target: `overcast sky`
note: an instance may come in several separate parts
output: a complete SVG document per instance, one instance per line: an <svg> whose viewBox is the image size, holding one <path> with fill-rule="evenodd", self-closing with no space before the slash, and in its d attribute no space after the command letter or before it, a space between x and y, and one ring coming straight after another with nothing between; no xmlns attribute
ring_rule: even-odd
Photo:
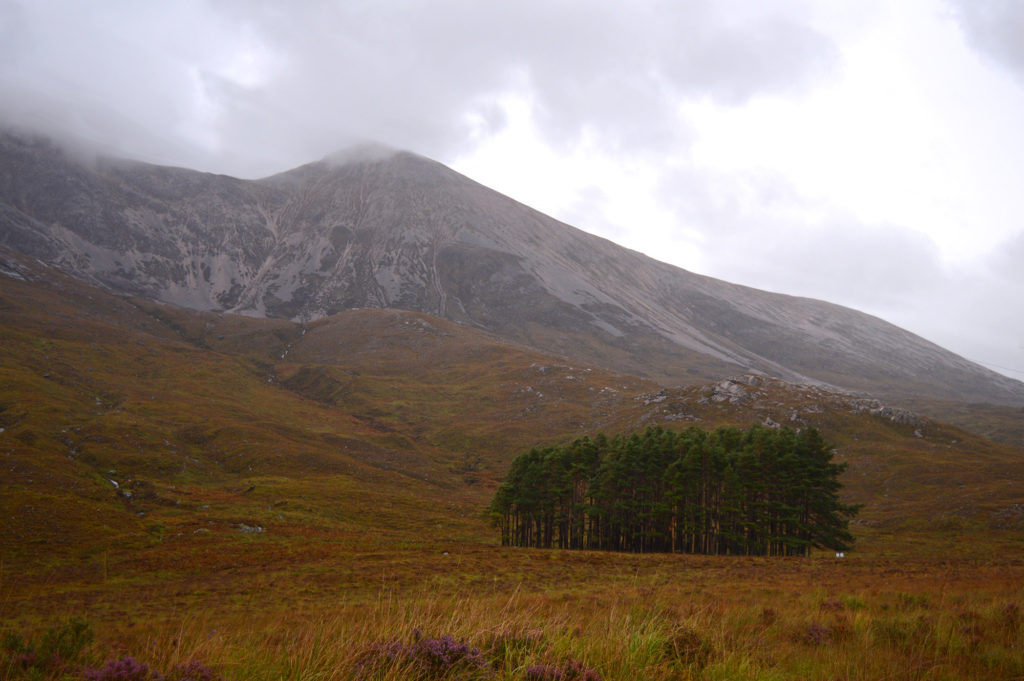
<svg viewBox="0 0 1024 681"><path fill-rule="evenodd" d="M265 176L324 156L360 140L372 140L430 156L506 194L580 228L693 271L760 288L829 300L877 315L1010 376L1024 377L1024 0L696 0L322 1L188 0L156 1L0 0L0 120L76 136L115 154L246 177Z"/></svg>

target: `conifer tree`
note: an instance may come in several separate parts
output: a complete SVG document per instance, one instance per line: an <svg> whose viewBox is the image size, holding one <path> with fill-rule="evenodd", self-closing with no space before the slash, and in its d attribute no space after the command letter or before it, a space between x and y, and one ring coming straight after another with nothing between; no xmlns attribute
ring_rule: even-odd
<svg viewBox="0 0 1024 681"><path fill-rule="evenodd" d="M582 438L562 446L532 449L513 460L507 480L500 485L489 508L503 545L551 548L759 555L807 555L813 547L848 551L853 541L847 525L860 507L842 504L838 498L845 464L833 464L831 448L815 428L798 431L755 426L747 430L723 427L711 432L694 427L678 433L655 426L629 436Z"/></svg>

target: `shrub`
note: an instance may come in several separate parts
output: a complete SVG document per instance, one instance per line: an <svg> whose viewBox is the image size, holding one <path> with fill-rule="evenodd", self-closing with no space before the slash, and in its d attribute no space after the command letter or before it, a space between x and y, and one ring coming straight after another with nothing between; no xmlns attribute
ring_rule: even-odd
<svg viewBox="0 0 1024 681"><path fill-rule="evenodd" d="M602 681L602 678L598 672L591 668L586 667L582 662L570 659L559 665L552 665L538 664L528 667L525 674L526 681Z"/></svg>
<svg viewBox="0 0 1024 681"><path fill-rule="evenodd" d="M1000 610L1000 617L1002 625L1009 630L1015 630L1020 627L1021 621L1021 608L1016 602L1007 602Z"/></svg>
<svg viewBox="0 0 1024 681"><path fill-rule="evenodd" d="M845 608L852 611L857 610L862 610L866 609L867 605L862 599L856 596L845 596L840 599Z"/></svg>
<svg viewBox="0 0 1024 681"><path fill-rule="evenodd" d="M838 600L826 600L821 602L820 606L820 610L825 611L841 611L845 609L845 606L843 602Z"/></svg>
<svg viewBox="0 0 1024 681"><path fill-rule="evenodd" d="M84 648L93 640L93 633L90 625L87 621L72 617L66 624L58 628L50 628L43 636L39 648L40 654L44 656L56 656L69 662L76 661Z"/></svg>
<svg viewBox="0 0 1024 681"><path fill-rule="evenodd" d="M371 679L391 671L399 671L409 678L425 681L436 679L490 679L493 675L485 657L479 649L471 646L464 640L458 640L447 634L437 638L425 638L419 630L413 630L413 642L407 643L397 639L374 643L359 655L357 662L357 679Z"/></svg>
<svg viewBox="0 0 1024 681"><path fill-rule="evenodd" d="M86 668L82 670L82 677L88 681L223 681L223 677L212 670L201 662L192 660L183 665L176 665L169 674L165 675L151 669L148 665L140 662L129 656L118 660L110 660L101 668Z"/></svg>
<svg viewBox="0 0 1024 681"><path fill-rule="evenodd" d="M920 647L934 638L934 625L931 620L921 617L912 620L890 619L879 618L872 621L870 628L872 636L876 642L896 647L916 646Z"/></svg>
<svg viewBox="0 0 1024 681"><path fill-rule="evenodd" d="M519 668L525 660L539 649L543 642L543 632L536 629L509 629L496 632L490 632L483 639L482 648L496 670L503 667L512 668Z"/></svg>
<svg viewBox="0 0 1024 681"><path fill-rule="evenodd" d="M976 622L971 622L957 627L956 631L962 638L963 642L969 649L974 650L979 646L983 638L984 631L981 625Z"/></svg>
<svg viewBox="0 0 1024 681"><path fill-rule="evenodd" d="M164 676L150 669L146 664L137 662L133 657L129 656L118 660L110 660L102 667L98 669L92 668L85 668L82 673L84 678L88 681L166 681Z"/></svg>
<svg viewBox="0 0 1024 681"><path fill-rule="evenodd" d="M820 646L829 644L833 639L833 631L829 628L816 622L812 622L797 636L798 640L806 645L815 646Z"/></svg>
<svg viewBox="0 0 1024 681"><path fill-rule="evenodd" d="M60 674L74 667L79 660L83 649L92 641L93 635L90 624L86 621L76 618L72 618L62 626L49 628L38 641L28 640L10 631L4 637L3 648L13 663L12 667L26 673L29 677L52 676Z"/></svg>
<svg viewBox="0 0 1024 681"><path fill-rule="evenodd" d="M678 626L665 643L665 651L667 657L682 664L702 668L708 664L714 653L714 647L697 630L686 626Z"/></svg>
<svg viewBox="0 0 1024 681"><path fill-rule="evenodd" d="M921 594L897 593L896 595L898 608L903 610L918 609L926 609L930 607L930 602L927 595Z"/></svg>
<svg viewBox="0 0 1024 681"><path fill-rule="evenodd" d="M224 681L222 676L212 670L201 662L193 660L185 664L176 666L167 676L167 681Z"/></svg>

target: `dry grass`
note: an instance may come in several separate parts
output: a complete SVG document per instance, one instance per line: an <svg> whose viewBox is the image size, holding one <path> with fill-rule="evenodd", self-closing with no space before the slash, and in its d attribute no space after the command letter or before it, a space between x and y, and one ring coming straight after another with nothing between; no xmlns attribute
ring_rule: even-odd
<svg viewBox="0 0 1024 681"><path fill-rule="evenodd" d="M108 296L57 276L50 284L0 280L0 631L35 639L72 616L87 618L97 633L82 660L97 666L110 656L132 655L161 671L197 657L232 679L349 679L373 643L452 635L482 649L499 679L524 679L531 664L567 671L575 662L610 679L1009 679L1023 676L1020 608L1024 606L1024 562L1019 557L1024 501L1022 452L940 423L907 428L780 385L766 385L757 399L735 404L703 401L705 387L665 391L648 382L527 352L460 326L405 313L359 310L303 328L293 324L193 313ZM508 463L526 447L598 432L624 432L655 423L709 427L794 418L823 430L849 464L844 501L865 504L851 558L773 559L638 555L501 549L481 515ZM8 655L0 663L0 679L30 678ZM378 668L380 678L399 678L403 670Z"/></svg>
<svg viewBox="0 0 1024 681"><path fill-rule="evenodd" d="M85 656L96 665L110 657L131 655L161 670L197 658L232 679L355 679L360 658L375 642L413 641L416 630L429 637L451 635L481 649L491 660L498 678L521 679L530 665L579 662L607 679L977 679L1014 679L1024 673L1024 635L1020 603L1024 602L1024 565L1020 560L988 565L875 558L790 560L549 552L465 546L443 556L430 552L374 552L327 556L321 566L291 573L237 572L230 583L196 577L188 591L193 605L182 607L159 597L159 587L126 580L100 586L97 602L75 604L81 593L40 603L48 609L19 624L27 632L78 611L91 614L98 638ZM379 583L352 578L351 564L365 560L383 571ZM4 615L28 605L11 598L11 585L4 591ZM334 580L309 581L310 574L329 569L336 565ZM23 678L9 666L2 678Z"/></svg>

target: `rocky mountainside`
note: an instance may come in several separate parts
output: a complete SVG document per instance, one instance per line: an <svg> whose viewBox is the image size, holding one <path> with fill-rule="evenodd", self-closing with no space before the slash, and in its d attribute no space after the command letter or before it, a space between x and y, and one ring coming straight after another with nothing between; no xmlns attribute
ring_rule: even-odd
<svg viewBox="0 0 1024 681"><path fill-rule="evenodd" d="M690 273L565 225L427 159L407 153L367 147L257 181L75 154L40 136L0 135L0 245L38 258L116 292L134 294L188 308L311 321L347 309L363 307L412 309L477 327L517 343L672 384L698 382L743 372L761 373L799 383L821 384L891 396L1024 404L1024 383L1000 376L880 319L830 303L769 293Z"/></svg>

